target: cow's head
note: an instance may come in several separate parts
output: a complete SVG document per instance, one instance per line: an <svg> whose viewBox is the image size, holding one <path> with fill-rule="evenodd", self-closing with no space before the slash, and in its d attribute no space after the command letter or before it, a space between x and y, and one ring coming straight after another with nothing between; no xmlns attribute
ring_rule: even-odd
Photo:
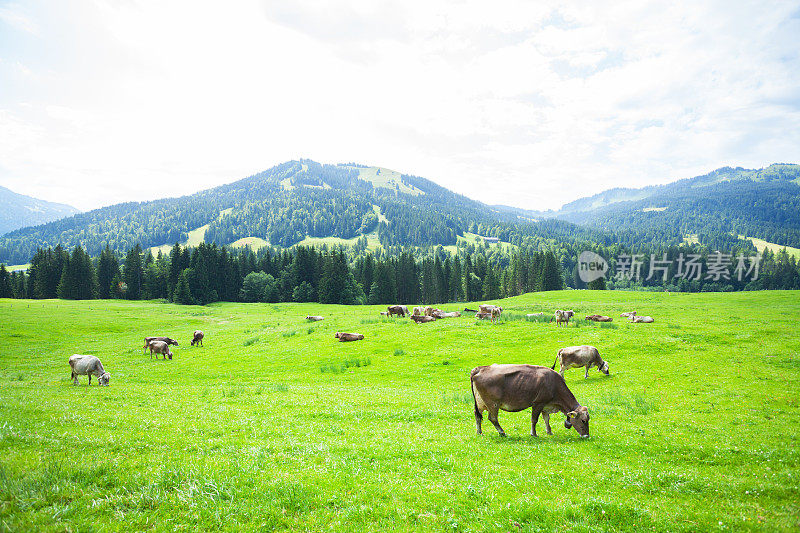
<svg viewBox="0 0 800 533"><path fill-rule="evenodd" d="M584 406L579 406L578 408L568 413L564 424L567 429L574 427L581 437L589 437L589 418L588 408Z"/></svg>
<svg viewBox="0 0 800 533"><path fill-rule="evenodd" d="M169 360L172 360L173 356L172 352L170 351L168 351L167 354Z"/></svg>
<svg viewBox="0 0 800 533"><path fill-rule="evenodd" d="M99 385L104 386L108 386L110 381L110 373L106 372L105 372L100 376L98 378Z"/></svg>
<svg viewBox="0 0 800 533"><path fill-rule="evenodd" d="M170 339L167 341L168 345L173 345L177 346L179 345L177 341L172 339Z"/></svg>
<svg viewBox="0 0 800 533"><path fill-rule="evenodd" d="M604 361L600 367L599 370L605 374L605 375L609 375L609 365L607 361Z"/></svg>
<svg viewBox="0 0 800 533"><path fill-rule="evenodd" d="M339 338L340 337L340 333L338 332L336 332L334 336L335 338Z"/></svg>

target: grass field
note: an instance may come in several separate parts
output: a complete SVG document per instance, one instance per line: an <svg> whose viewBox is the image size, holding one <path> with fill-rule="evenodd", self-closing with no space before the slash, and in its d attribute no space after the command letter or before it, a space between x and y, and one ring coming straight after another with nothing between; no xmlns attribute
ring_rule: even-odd
<svg viewBox="0 0 800 533"><path fill-rule="evenodd" d="M217 304L199 308L154 302L91 301L87 302L0 300L0 531L250 530L347 531L797 531L800 526L800 292L674 294L609 291L564 291L530 294L503 301L505 317L496 325L464 317L422 325L378 316L379 307L326 306L317 304ZM483 436L476 436L468 372L476 365L500 362L551 365L558 347L593 344L611 365L608 378L594 369L586 381L581 370L567 371L567 384L591 414L591 439L581 439L554 414L553 436L547 436L540 420L538 438L530 437L530 411L499 414L508 438L500 438L486 419ZM568 327L525 320L523 314L572 307L578 316L596 312L616 317L627 309L654 316L655 324L576 322ZM110 387L71 385L67 360L72 353L98 354L112 377ZM144 335L170 335L180 340L173 360L151 360L141 349ZM365 341L338 344L332 335L339 330L361 332ZM206 331L205 348L188 347L193 329ZM306 314L324 314L324 322L305 323Z"/></svg>

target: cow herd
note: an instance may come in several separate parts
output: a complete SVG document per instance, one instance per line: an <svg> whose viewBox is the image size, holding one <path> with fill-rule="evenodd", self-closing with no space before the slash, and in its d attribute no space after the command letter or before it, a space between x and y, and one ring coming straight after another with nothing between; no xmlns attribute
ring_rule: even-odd
<svg viewBox="0 0 800 533"><path fill-rule="evenodd" d="M96 376L100 386L109 385L110 379L110 374L104 368L100 360L96 356L90 355L73 354L68 361L71 368L71 378L75 386L79 384L78 375L88 375L89 386L90 385L92 376ZM146 354L149 348L151 360L154 354L157 360L158 355L162 355L162 359L167 359L172 360L173 354L169 347L180 345L177 341L169 337L162 336L158 337L144 337L144 348ZM199 330L195 330L191 342L191 346L203 346L204 332Z"/></svg>
<svg viewBox="0 0 800 533"><path fill-rule="evenodd" d="M574 428L581 437L589 437L589 412L587 407L581 405L567 386L564 377L565 372L572 368L585 368L584 379L588 378L589 370L594 367L604 374L609 376L609 365L594 346L583 345L560 348L551 368L525 364L495 364L473 368L470 376L477 432L482 435L483 412L488 411L488 417L500 435L506 436L498 420L499 409L513 413L532 407L531 436L537 436L536 427L539 417L543 418L547 433L551 436L550 415L561 411L566 417L564 424L567 429ZM110 375L96 356L76 354L70 357L71 378L77 386L79 375L88 375L90 385L92 376L96 377L99 385L109 385ZM428 306L413 307L411 313L406 305L391 305L380 315L407 317L419 324L446 318L461 317L461 312L447 312ZM171 345L178 346L178 342L170 337L145 337L143 348L153 356L172 359ZM465 312L475 313L475 318L497 321L504 309L500 306L482 303L478 310L464 309ZM553 317L557 326L568 323L575 314L573 310L556 310ZM655 320L649 316L638 316L635 310L620 315L633 323L651 323ZM365 335L357 333L337 332L333 336L341 342L363 340ZM191 346L203 346L204 332L196 330L191 341ZM592 314L585 317L586 321L611 322L612 318L604 315ZM322 316L305 316L308 321L325 320ZM533 313L526 317L543 317L544 313ZM558 364L559 372L554 371Z"/></svg>

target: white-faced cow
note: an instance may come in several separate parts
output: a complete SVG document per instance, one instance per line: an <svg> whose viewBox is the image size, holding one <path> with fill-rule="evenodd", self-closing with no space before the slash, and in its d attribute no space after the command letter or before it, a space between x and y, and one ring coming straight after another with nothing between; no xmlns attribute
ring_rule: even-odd
<svg viewBox="0 0 800 533"><path fill-rule="evenodd" d="M574 316L574 310L555 310L554 316L557 326L563 323L569 324L569 320Z"/></svg>
<svg viewBox="0 0 800 533"><path fill-rule="evenodd" d="M412 316L425 316L425 307L421 306L417 306L413 308L413 311Z"/></svg>
<svg viewBox="0 0 800 533"><path fill-rule="evenodd" d="M586 345L563 348L559 350L553 365L551 368L555 369L556 364L560 364L560 375L564 376L566 369L585 367L585 379L588 378L589 369L593 366L606 375L609 375L609 364L601 358L596 347Z"/></svg>
<svg viewBox="0 0 800 533"><path fill-rule="evenodd" d="M92 355L85 355L75 354L69 357L69 364L71 368L71 378L76 386L79 384L78 375L88 375L89 385L91 385L91 379L92 375L96 376L100 386L107 386L110 381L110 373L107 372L98 358Z"/></svg>
<svg viewBox="0 0 800 533"><path fill-rule="evenodd" d="M574 427L581 437L589 437L589 417L588 408L580 405L565 383L564 378L549 368L524 364L495 364L473 368L471 374L471 387L474 398L474 412L478 435L482 433L481 425L484 411L488 411L490 420L501 436L507 436L498 421L498 413L500 409L510 412L518 412L532 407L531 428L531 435L536 437L536 427L540 413L543 417L548 435L552 433L549 421L549 415L560 411L566 415L565 428Z"/></svg>
<svg viewBox="0 0 800 533"><path fill-rule="evenodd" d="M151 360L154 353L157 359L158 354L162 354L162 359L166 359L167 357L171 360L173 356L172 352L170 351L169 346L166 342L162 341L155 340L150 342L148 346L150 350L150 354Z"/></svg>
<svg viewBox="0 0 800 533"><path fill-rule="evenodd" d="M200 330L196 330L195 332L194 330L193 338L190 344L193 346L197 345L198 346L203 346L204 333Z"/></svg>

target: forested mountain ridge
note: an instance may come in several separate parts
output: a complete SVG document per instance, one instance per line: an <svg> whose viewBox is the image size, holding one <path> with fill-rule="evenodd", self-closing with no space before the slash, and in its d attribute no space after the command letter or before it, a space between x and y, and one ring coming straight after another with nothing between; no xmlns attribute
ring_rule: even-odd
<svg viewBox="0 0 800 533"><path fill-rule="evenodd" d="M79 210L69 205L50 202L17 193L0 185L0 235L24 227L42 224L78 213Z"/></svg>
<svg viewBox="0 0 800 533"><path fill-rule="evenodd" d="M139 203L133 202L106 207L40 226L20 229L0 238L0 262L26 263L40 247L54 247L59 244L68 250L79 245L92 256L97 256L107 243L112 251L123 253L138 243L144 248L185 241L189 232L206 225L205 242L226 245L247 237L259 237L274 246L289 247L308 237L336 237L348 239L376 231L383 246L416 246L455 245L458 236L468 231L494 236L508 242L525 238L559 241L578 237L595 242L610 240L596 231L582 229L566 222L550 221L534 224L510 214L498 213L483 204L448 190L428 180L383 169L352 164L324 165L308 160L287 162L241 180L191 195Z"/></svg>
<svg viewBox="0 0 800 533"><path fill-rule="evenodd" d="M639 189L617 188L570 202L557 211L538 212L495 206L500 211L519 216L539 219L554 218L611 231L633 231L643 233L661 233L666 240L674 240L689 234L724 234L757 237L776 244L800 247L800 164L774 164L765 168L752 170L740 168L724 167L704 175L680 180L666 185L650 186Z"/></svg>

